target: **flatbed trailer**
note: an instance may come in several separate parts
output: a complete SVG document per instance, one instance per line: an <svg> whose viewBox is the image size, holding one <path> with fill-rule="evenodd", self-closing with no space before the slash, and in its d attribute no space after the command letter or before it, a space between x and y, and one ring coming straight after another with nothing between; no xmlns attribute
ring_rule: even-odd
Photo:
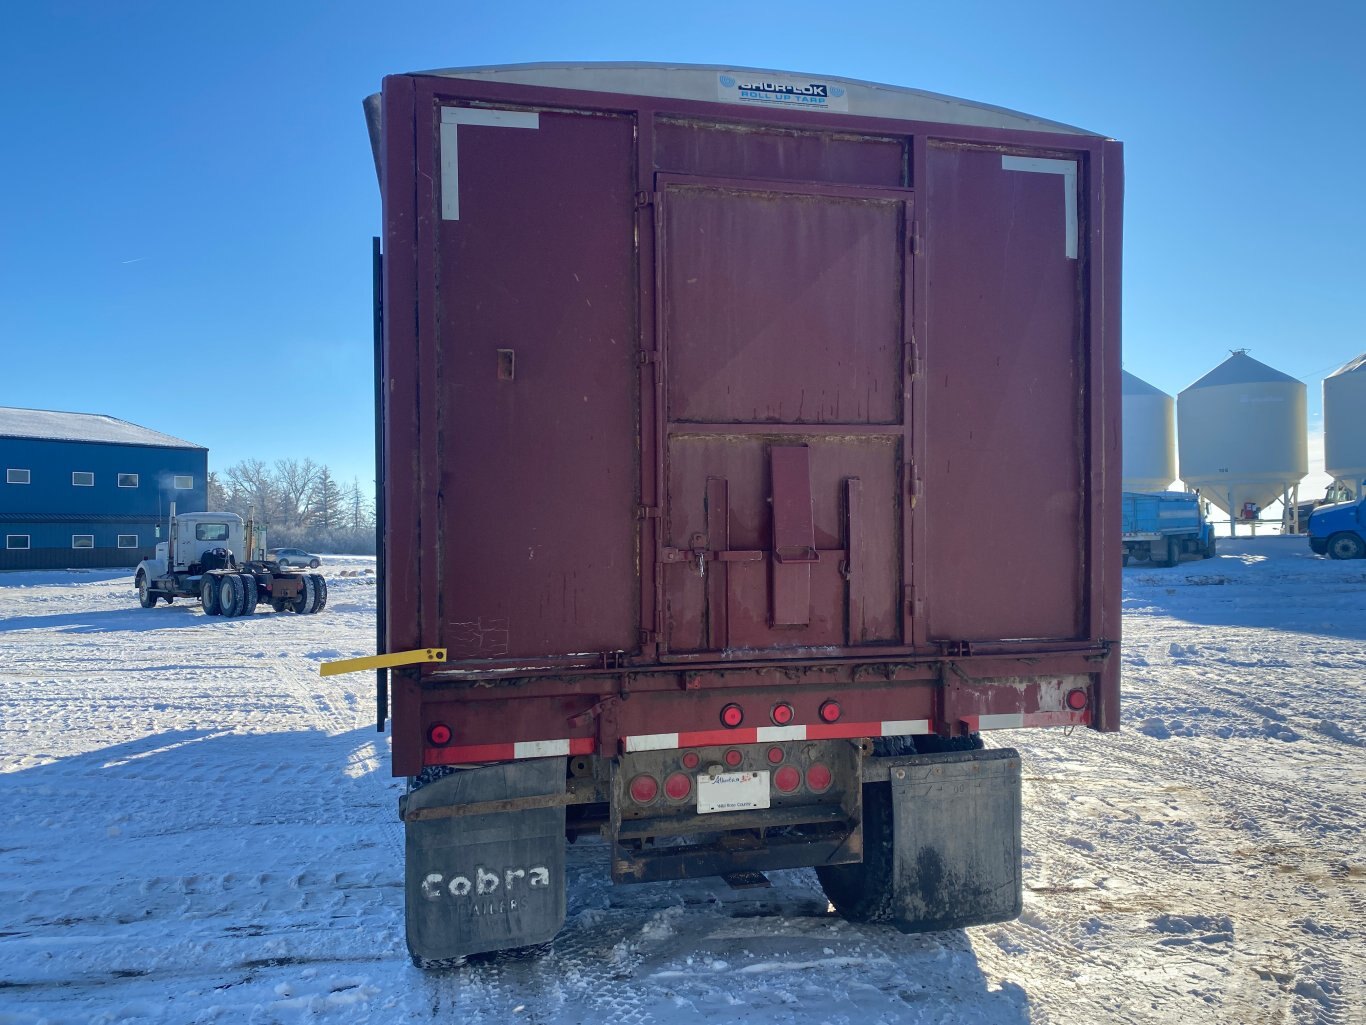
<svg viewBox="0 0 1366 1025"><path fill-rule="evenodd" d="M981 734L1006 728L1119 729L1121 145L1100 135L979 103L825 76L655 65L528 65L392 75L368 105L383 198L383 257L377 256L378 427L382 508L379 727L392 716L393 772L411 781L406 799L408 948L427 967L552 938L564 919L564 840L588 833L605 838L619 883L717 875L741 886L771 869L813 865L841 914L920 930L999 921L1020 910L1019 759L1012 749L982 750Z"/></svg>

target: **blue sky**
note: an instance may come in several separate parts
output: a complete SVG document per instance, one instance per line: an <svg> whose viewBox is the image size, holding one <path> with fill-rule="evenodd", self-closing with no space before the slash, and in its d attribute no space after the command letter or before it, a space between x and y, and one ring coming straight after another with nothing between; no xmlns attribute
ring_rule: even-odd
<svg viewBox="0 0 1366 1025"><path fill-rule="evenodd" d="M0 81L6 101L0 198L0 404L95 411L130 419L209 446L213 469L246 458L310 457L366 485L372 475L370 241L379 224L378 194L359 103L389 73L450 66L553 60L681 61L821 73L905 85L1005 106L1106 133L1126 143L1125 368L1173 395L1237 349L1309 383L1311 429L1320 422L1320 378L1366 348L1366 201L1363 197L1366 5L1354 3L1160 2L747 4L290 2L217 4L55 1L9 7L0 41Z"/></svg>

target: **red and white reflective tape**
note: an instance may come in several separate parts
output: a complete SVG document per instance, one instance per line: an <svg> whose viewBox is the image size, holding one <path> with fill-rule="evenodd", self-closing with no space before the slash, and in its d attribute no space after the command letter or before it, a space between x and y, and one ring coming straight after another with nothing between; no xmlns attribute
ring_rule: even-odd
<svg viewBox="0 0 1366 1025"><path fill-rule="evenodd" d="M929 719L801 725L777 727L755 727L692 732L629 736L622 738L623 751L634 752L798 740L851 739L860 737L922 735L931 732Z"/></svg>
<svg viewBox="0 0 1366 1025"><path fill-rule="evenodd" d="M505 761L534 758L592 754L596 747L594 738L565 739L427 748L425 755L425 765Z"/></svg>
<svg viewBox="0 0 1366 1025"><path fill-rule="evenodd" d="M787 741L843 739L886 736L924 735L932 732L929 719L755 727L629 736L622 738L622 749L627 753ZM533 758L592 754L597 749L594 738L564 739L428 748L425 755L425 765L507 761ZM1024 713L988 714L962 717L961 721L973 732L997 729L1087 725L1091 718L1090 709Z"/></svg>

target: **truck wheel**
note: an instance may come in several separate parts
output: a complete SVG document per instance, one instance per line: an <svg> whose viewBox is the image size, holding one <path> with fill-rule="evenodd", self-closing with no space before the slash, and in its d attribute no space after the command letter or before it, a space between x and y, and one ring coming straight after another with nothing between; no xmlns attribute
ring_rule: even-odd
<svg viewBox="0 0 1366 1025"><path fill-rule="evenodd" d="M271 599L270 604L274 612L279 613L283 613L290 605L290 603L283 599Z"/></svg>
<svg viewBox="0 0 1366 1025"><path fill-rule="evenodd" d="M1216 540L1214 536L1211 536L1207 544L1202 551L1202 557L1207 560L1216 556Z"/></svg>
<svg viewBox="0 0 1366 1025"><path fill-rule="evenodd" d="M833 866L816 866L816 874L829 901L843 918L857 922L887 922L893 913L894 834L890 783L870 783L863 786L863 835L864 857L862 863Z"/></svg>
<svg viewBox="0 0 1366 1025"><path fill-rule="evenodd" d="M302 587L299 596L293 604L293 608L296 613L302 615L311 614L314 610L314 606L316 602L316 590L311 575L304 575L301 579Z"/></svg>
<svg viewBox="0 0 1366 1025"><path fill-rule="evenodd" d="M1366 555L1366 545L1354 534L1343 532L1331 536L1328 541L1327 552L1330 558L1337 560L1359 559Z"/></svg>
<svg viewBox="0 0 1366 1025"><path fill-rule="evenodd" d="M1154 556L1153 560L1159 566L1170 567L1177 565L1180 560L1180 554L1181 550L1180 541L1174 538L1168 538L1165 542L1165 558L1159 559Z"/></svg>
<svg viewBox="0 0 1366 1025"><path fill-rule="evenodd" d="M313 581L316 596L313 611L315 614L320 612L326 607L328 595L328 590L326 579L320 574L308 574Z"/></svg>
<svg viewBox="0 0 1366 1025"><path fill-rule="evenodd" d="M1127 567L1129 562L1130 556L1127 550L1122 554L1122 566Z"/></svg>
<svg viewBox="0 0 1366 1025"><path fill-rule="evenodd" d="M243 585L243 604L242 615L253 615L256 609L259 597L258 585L254 575L249 573L243 573L239 575Z"/></svg>
<svg viewBox="0 0 1366 1025"><path fill-rule="evenodd" d="M245 598L245 589L239 576L235 574L225 574L220 579L218 591L221 614L227 617L236 617L242 614Z"/></svg>
<svg viewBox="0 0 1366 1025"><path fill-rule="evenodd" d="M219 615L221 611L219 600L218 578L211 576L206 576L201 579L200 588L200 599L203 610L206 615L215 616Z"/></svg>
<svg viewBox="0 0 1366 1025"><path fill-rule="evenodd" d="M140 572L137 576L136 581L139 603L144 608L151 608L155 606L159 595L151 590L149 581L145 573Z"/></svg>

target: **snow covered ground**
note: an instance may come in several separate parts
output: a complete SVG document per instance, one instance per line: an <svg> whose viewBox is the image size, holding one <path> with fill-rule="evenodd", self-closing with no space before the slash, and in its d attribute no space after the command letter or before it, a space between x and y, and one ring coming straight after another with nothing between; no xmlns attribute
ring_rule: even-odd
<svg viewBox="0 0 1366 1025"><path fill-rule="evenodd" d="M719 880L613 888L602 846L584 841L570 849L570 915L561 937L533 956L490 956L448 975L410 967L402 944L401 833L385 738L373 730L372 676L318 677L319 661L371 652L376 589L365 558L329 558L330 604L316 618L260 612L250 621L204 617L194 602L139 609L127 572L0 573L0 1025L106 1022L534 1023L829 1022L1211 1022L1366 1023L1366 564L1313 559L1301 537L1222 540L1219 558L1164 569L1135 565L1125 571L1125 727L1119 735L1030 731L992 736L1024 754L1026 909L1017 923L920 937L846 923L830 913L812 872L775 873L772 890L729 891Z"/></svg>

